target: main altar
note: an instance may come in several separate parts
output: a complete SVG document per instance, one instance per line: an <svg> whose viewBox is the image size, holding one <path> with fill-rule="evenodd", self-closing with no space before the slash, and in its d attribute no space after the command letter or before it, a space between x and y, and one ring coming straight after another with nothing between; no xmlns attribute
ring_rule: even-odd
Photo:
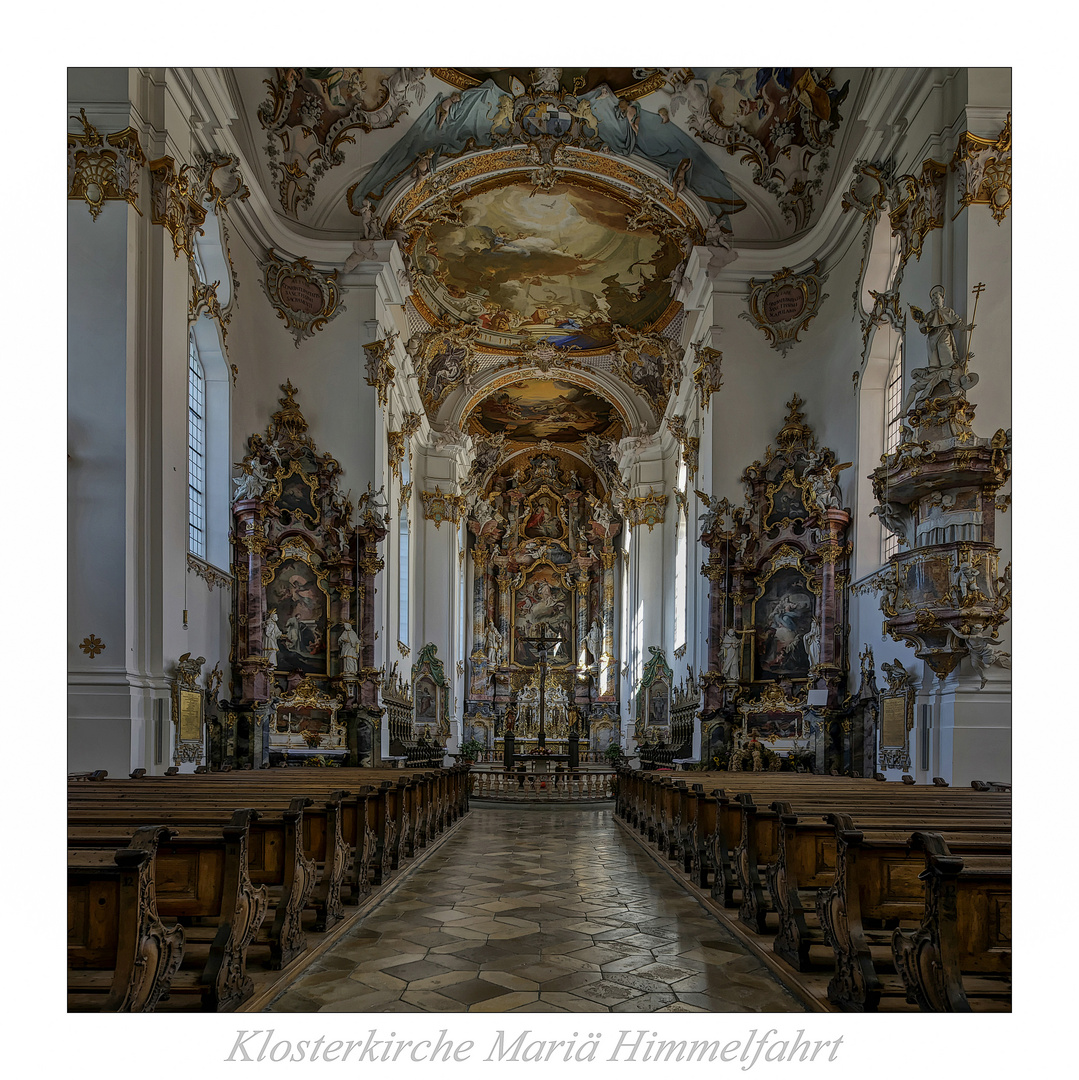
<svg viewBox="0 0 1079 1080"><path fill-rule="evenodd" d="M499 465L477 475L468 525L473 541L471 546L473 611L465 724L472 735L491 748L508 733L513 733L519 758L541 749L556 755L567 753L574 723L582 749L601 750L618 735L618 658L616 650L616 568L620 554L613 545L622 523L617 511L617 470L610 467L597 439L589 456L543 442L522 452L489 456ZM486 445L501 439L474 433L478 463L484 462Z"/></svg>

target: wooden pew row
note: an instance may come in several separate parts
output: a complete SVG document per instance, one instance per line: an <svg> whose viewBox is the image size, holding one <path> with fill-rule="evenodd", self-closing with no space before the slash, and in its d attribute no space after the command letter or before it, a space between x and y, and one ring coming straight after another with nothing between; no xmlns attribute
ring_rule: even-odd
<svg viewBox="0 0 1079 1080"><path fill-rule="evenodd" d="M262 806L249 824L247 852L248 874L253 884L267 889L267 914L253 943L269 949L268 965L273 971L285 966L308 947L302 919L306 907L314 908L316 927L325 905L315 899L317 869L304 844L304 815L312 800L296 796L284 807ZM149 819L170 822L226 818L236 799L211 800L183 799L181 809L177 811L175 795L168 799L149 793L134 801L122 795L97 802L87 799L69 802L69 827L79 829L83 834L122 839L125 831Z"/></svg>
<svg viewBox="0 0 1079 1080"><path fill-rule="evenodd" d="M455 766L450 768L415 772L405 770L336 768L332 770L278 769L243 773L209 774L204 778L220 783L242 777L244 783L308 787L312 784L344 788L352 795L363 796L365 787L380 791L386 806L370 808L370 823L374 836L374 850L365 859L360 844L363 832L353 825L350 808L344 807L342 822L346 840L354 851L353 865L362 870L354 876L351 903L366 893L369 886L367 871L368 864L375 884L380 884L386 874L398 867L401 855L412 857L432 839L467 812L467 766ZM178 782L191 783L191 776L175 778Z"/></svg>
<svg viewBox="0 0 1079 1080"><path fill-rule="evenodd" d="M920 874L926 857L912 847L912 830L861 829L847 813L828 814L836 833L837 865L833 884L817 893L817 911L826 939L835 954L835 972L828 986L828 999L846 1011L875 1011L886 993L906 995L907 990L900 976L894 974L893 938L904 922L918 925L926 915L926 889ZM943 831L936 833L949 856L1011 857L1011 833Z"/></svg>
<svg viewBox="0 0 1079 1080"><path fill-rule="evenodd" d="M155 826L138 829L122 847L68 849L68 1011L133 1012L152 1011L161 999L168 997L173 978L184 954L184 929L177 925L166 925L160 917L155 898L153 864L159 840L173 835L167 828Z"/></svg>
<svg viewBox="0 0 1079 1080"><path fill-rule="evenodd" d="M700 781L687 782L667 773L631 773L620 789L616 811L664 850L668 858L681 858L685 872L693 875L700 887L707 887L710 874L712 896L727 906L733 906L735 894L740 890L739 865L748 870L749 864L737 854L744 844L743 829L744 806L756 799L764 802L782 798L788 792L854 799L856 805L890 803L897 799L968 798L973 793L933 787L914 788L868 780L814 776L802 774L702 773ZM767 900L762 886L752 899ZM747 918L757 919L756 907L746 911ZM991 804L978 802L978 806L987 810ZM734 785L729 792L719 785Z"/></svg>
<svg viewBox="0 0 1079 1080"><path fill-rule="evenodd" d="M861 822L914 830L937 821L965 831L983 830L989 826L1006 833L1010 827L1010 805L978 805L978 800L960 800L949 805L924 794L921 798L905 793L893 803L879 801L863 803L840 798L815 801L808 797L775 800L771 805L772 816L753 815L754 826L747 841L747 872L752 859L764 859L770 904L765 905L759 891L760 862L753 863L753 881L743 898L742 920L763 932L764 918L768 910L777 912L777 935L773 944L774 951L799 972L811 970L810 949L826 942L817 918L817 893L833 884L836 866L836 839L834 827L825 819L826 812L847 810ZM762 857L757 837L762 829L768 829Z"/></svg>
<svg viewBox="0 0 1079 1080"><path fill-rule="evenodd" d="M161 835L152 858L153 888L160 917L180 922L185 927L182 965L169 981L169 998L182 994L197 995L202 1009L221 1011L234 1009L251 995L254 986L246 968L247 949L267 913L267 889L252 883L248 871L249 824L256 815L251 809L239 809L223 820L222 815L172 814L166 823L170 836ZM95 850L132 840L147 824L144 816L138 814L129 823L101 821L98 814L68 821L68 850Z"/></svg>
<svg viewBox="0 0 1079 1080"><path fill-rule="evenodd" d="M306 894L316 909L315 930L326 930L342 917L342 884L351 868L345 902L356 904L368 893L372 879L377 886L400 862L402 835L405 855L414 855L417 847L426 846L428 836L440 831L444 821L442 788L450 789L435 771L424 774L383 773L379 787L363 784L357 791L347 792L336 787L347 770L337 769L313 778L307 771L286 770L144 779L95 785L91 794L80 788L70 794L73 800L83 801L98 793L126 801L155 799L166 808L181 793L185 801L221 799L225 806L242 799L263 812L280 812L281 802L294 792L313 793L319 805L310 805L302 820L305 857L321 868L317 886ZM363 770L366 779L381 779L370 770ZM294 878L304 877L297 868Z"/></svg>
<svg viewBox="0 0 1079 1080"><path fill-rule="evenodd" d="M259 814L251 830L249 857L254 881L282 888L279 929L290 929L295 940L301 910L309 904L315 911L314 929L322 932L343 918L341 884L348 869L349 855L341 829L343 792L316 793L309 797L255 790L234 791L220 786L210 790L193 785L180 795L178 789L167 790L149 781L119 781L102 789L96 784L93 791L69 793L69 819L107 824L112 815L141 816L142 820L174 821L178 806L185 812L222 815L242 802ZM278 938L274 944L282 952L275 958L279 966L303 948L301 932L299 941Z"/></svg>
<svg viewBox="0 0 1079 1080"><path fill-rule="evenodd" d="M349 902L356 902L396 867L401 854L411 855L467 810L467 766L416 774L393 770L266 770L226 774L174 775L87 784L80 780L69 784L69 811L73 843L84 846L107 837L120 847L136 827L166 817L189 833L198 815L222 816L242 801L260 804L249 809L248 872L250 882L272 892L274 919L268 920L256 942L270 946L270 968L281 967L307 946L300 919L305 903L330 916L336 911L332 882L339 883L349 861L338 857L340 844L325 842L337 832L351 842L347 850L351 865ZM204 1008L236 1008L244 990L221 993L206 974L201 983ZM331 806L338 802L337 824L326 825L319 804ZM356 779L365 781L357 792L345 792L335 784ZM193 990L190 974L172 981L176 989ZM308 855L321 856L323 873L316 881L315 860ZM380 841L377 862L373 865L376 829Z"/></svg>
<svg viewBox="0 0 1079 1080"><path fill-rule="evenodd" d="M686 782L667 773L621 775L615 811L655 842L668 858L679 858L699 888L708 888L708 870L714 871L713 896L731 907L739 894L739 917L758 934L771 933L765 917L774 910L779 921L774 950L793 968L807 970L810 945L826 941L823 927L812 926L819 891L834 885L838 827L824 813L848 811L873 828L891 831L907 841L919 827L948 829L955 851L963 851L990 842L999 862L1010 837L1010 795L985 793L986 786L958 790L819 777L807 784L808 777L767 774L700 774ZM870 992L846 992L834 977L828 996L845 1009L875 1008L884 989L895 989L895 979L885 988L875 967L877 983L862 979ZM924 929L918 940L922 955L925 941L942 939L929 913L930 895L919 881L903 912L908 921L919 904ZM964 923L983 928L979 933L955 933L956 949L974 965L986 936L984 920ZM894 860L883 881L858 886L876 895L889 895L912 867L896 870ZM837 971L865 960L836 947L836 937L827 939ZM973 868L961 881L983 910L987 902ZM909 1000L925 1007L942 996L908 988ZM1005 977L994 971L997 1000L1006 1000ZM855 937L876 932L872 915L868 929L855 919ZM870 943L870 952L881 952L882 937ZM899 968L899 937L895 938L895 964ZM761 886L766 874L771 902ZM1010 960L1010 946L996 950ZM895 883L887 879L888 872L900 874ZM756 805L778 794L768 807ZM1000 885L999 867L993 880Z"/></svg>
<svg viewBox="0 0 1079 1080"><path fill-rule="evenodd" d="M911 837L911 845L925 853L925 869L921 875L926 887L924 914L918 928L909 932L896 928L891 941L895 965L904 982L908 1001L927 1011L970 1012L972 999L981 1004L1011 1003L1011 859L1005 856L971 855L960 857L951 851L941 834L919 831Z"/></svg>
<svg viewBox="0 0 1079 1080"><path fill-rule="evenodd" d="M781 888L773 900L768 883L772 870L785 856L781 848L780 812L795 813L804 818L819 817L826 812L848 810L856 815L860 823L890 825L895 828L944 825L954 830L1010 829L1011 806L994 808L981 805L963 792L952 798L934 788L923 788L894 798L841 795L793 796L794 806L790 801L776 800L766 807L757 805L752 795L745 794L734 797L740 816L739 840L732 857L740 897L739 918L758 933L763 933L769 914L779 911L784 895ZM828 850L822 846L817 852L827 860Z"/></svg>

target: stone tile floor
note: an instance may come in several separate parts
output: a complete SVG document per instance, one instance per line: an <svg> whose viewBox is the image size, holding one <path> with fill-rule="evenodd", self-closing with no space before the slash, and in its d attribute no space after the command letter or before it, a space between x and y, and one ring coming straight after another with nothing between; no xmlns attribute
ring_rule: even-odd
<svg viewBox="0 0 1079 1080"><path fill-rule="evenodd" d="M800 1012L805 1008L726 929L617 828L610 808L474 805L471 813L433 854L365 918L274 999L266 1012Z"/></svg>

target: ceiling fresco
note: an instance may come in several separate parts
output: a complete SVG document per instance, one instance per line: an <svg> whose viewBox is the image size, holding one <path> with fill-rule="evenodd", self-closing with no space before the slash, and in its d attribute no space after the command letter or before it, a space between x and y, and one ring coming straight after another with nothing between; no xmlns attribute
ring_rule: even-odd
<svg viewBox="0 0 1079 1080"><path fill-rule="evenodd" d="M508 442L547 441L556 444L584 443L590 434L618 442L623 433L623 424L619 413L613 404L588 388L557 379L531 379L503 387L485 398L470 414L470 426L491 434L504 434Z"/></svg>
<svg viewBox="0 0 1079 1080"><path fill-rule="evenodd" d="M525 184L513 184L464 199L456 220L436 223L425 229L412 248L413 284L438 320L464 321L483 328L496 344L512 345L512 336L525 336L583 350L608 349L614 340L612 323L642 330L662 318L671 303L670 276L684 256L675 243L646 228L631 229L627 223L632 207L604 192L562 183L540 193Z"/></svg>
<svg viewBox="0 0 1079 1080"><path fill-rule="evenodd" d="M326 237L349 237L359 249L365 241L396 240L411 287L405 337L426 412L433 422L456 424L465 402L508 368L526 366L538 371L537 380L491 391L469 420L475 431L568 445L602 433L605 439L655 427L679 383L682 277L692 250L700 248L712 274L737 257L738 244L783 246L812 226L854 152L843 117L869 88L872 73L864 69L717 67L437 68L318 68L232 69L229 78L262 170L257 182L279 214ZM620 418L596 392L550 377L559 368L617 396L626 389L639 404L638 416Z"/></svg>
<svg viewBox="0 0 1079 1080"><path fill-rule="evenodd" d="M389 208L383 200L457 156L516 144L538 148L541 164L558 165L557 147L584 147L605 155L642 160L662 171L669 185L686 187L737 239L768 240L792 236L810 225L836 173L834 154L844 130L845 103L868 79L864 69L707 67L703 68L315 68L237 69L238 108L263 131L264 183L273 202L289 217L325 228L354 228L348 217L369 198L384 221ZM331 186L322 182L333 169L347 178ZM357 190L353 203L340 199L345 187ZM755 213L738 218L750 200Z"/></svg>

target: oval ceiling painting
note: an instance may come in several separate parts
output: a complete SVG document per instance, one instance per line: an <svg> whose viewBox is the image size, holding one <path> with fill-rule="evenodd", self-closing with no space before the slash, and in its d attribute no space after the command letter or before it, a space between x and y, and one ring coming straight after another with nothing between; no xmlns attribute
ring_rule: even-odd
<svg viewBox="0 0 1079 1080"><path fill-rule="evenodd" d="M589 389L560 380L532 379L501 388L484 399L472 413L471 420L488 433L505 433L507 441L548 440L554 443L570 443L584 441L587 434L593 434L617 441L623 435L623 424L617 409L607 400Z"/></svg>
<svg viewBox="0 0 1079 1080"><path fill-rule="evenodd" d="M607 193L561 183L544 192L526 184L513 183L464 198L454 219L432 224L418 237L412 252L415 282L427 307L438 319L476 324L492 344L511 348L523 338L584 350L605 349L613 342L612 323L641 331L654 325L672 305L669 277L683 256L676 243L646 228L631 228L626 220L633 208Z"/></svg>

